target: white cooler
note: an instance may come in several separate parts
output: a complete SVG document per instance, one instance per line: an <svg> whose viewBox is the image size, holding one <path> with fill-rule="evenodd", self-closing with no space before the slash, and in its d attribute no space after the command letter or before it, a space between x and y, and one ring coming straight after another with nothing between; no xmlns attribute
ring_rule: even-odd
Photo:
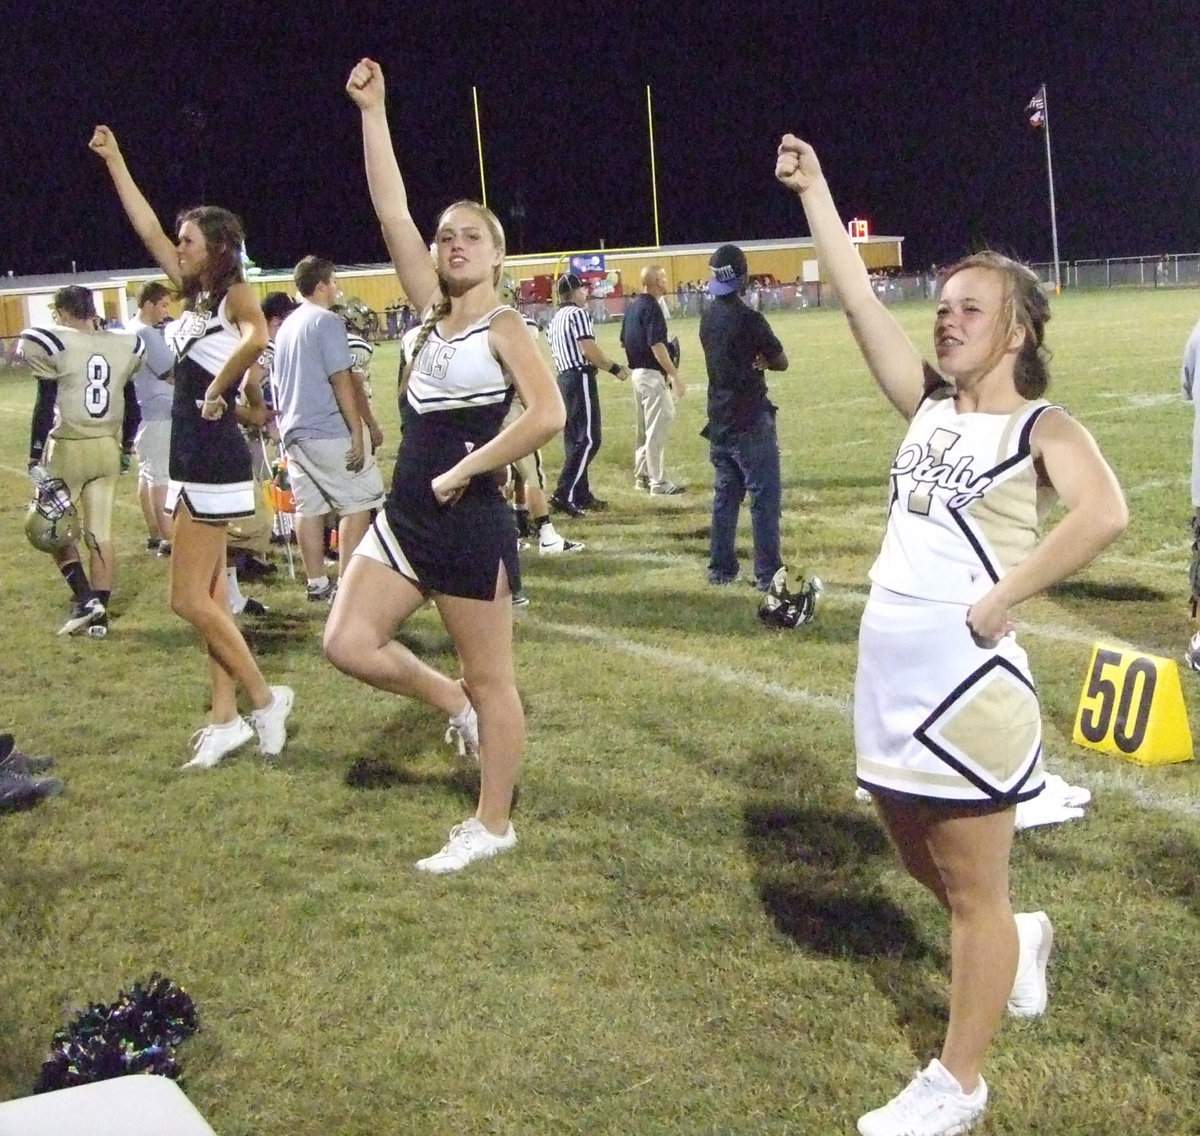
<svg viewBox="0 0 1200 1136"><path fill-rule="evenodd" d="M0 1103L0 1136L215 1136L214 1131L173 1080L153 1074L133 1074Z"/></svg>

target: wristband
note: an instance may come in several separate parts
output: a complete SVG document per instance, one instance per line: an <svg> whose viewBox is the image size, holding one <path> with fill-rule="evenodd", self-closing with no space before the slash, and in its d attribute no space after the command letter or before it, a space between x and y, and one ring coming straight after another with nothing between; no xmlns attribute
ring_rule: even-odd
<svg viewBox="0 0 1200 1136"><path fill-rule="evenodd" d="M608 368L609 373L615 376L619 376L621 369L620 363L612 362Z"/></svg>

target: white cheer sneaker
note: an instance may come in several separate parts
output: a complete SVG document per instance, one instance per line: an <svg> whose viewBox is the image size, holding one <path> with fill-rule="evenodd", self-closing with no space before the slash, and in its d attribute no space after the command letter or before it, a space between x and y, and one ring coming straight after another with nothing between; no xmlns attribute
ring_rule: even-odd
<svg viewBox="0 0 1200 1136"><path fill-rule="evenodd" d="M958 1136L969 1131L983 1115L987 1101L987 1088L982 1076L974 1093L964 1094L959 1083L938 1060L934 1058L924 1070L917 1074L904 1090L884 1106L862 1116L857 1125L860 1136Z"/></svg>

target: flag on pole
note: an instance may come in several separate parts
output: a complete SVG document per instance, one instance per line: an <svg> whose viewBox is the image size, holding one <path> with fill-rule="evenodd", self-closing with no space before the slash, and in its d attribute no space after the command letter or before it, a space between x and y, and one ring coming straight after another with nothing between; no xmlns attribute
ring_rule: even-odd
<svg viewBox="0 0 1200 1136"><path fill-rule="evenodd" d="M1045 84L1042 84L1029 102L1025 109L1029 116L1030 127L1039 128L1045 126L1046 116L1046 101Z"/></svg>

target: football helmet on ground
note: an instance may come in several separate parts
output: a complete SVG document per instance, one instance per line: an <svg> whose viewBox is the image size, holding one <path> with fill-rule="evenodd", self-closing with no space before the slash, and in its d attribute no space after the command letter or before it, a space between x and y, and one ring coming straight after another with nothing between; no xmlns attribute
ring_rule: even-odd
<svg viewBox="0 0 1200 1136"><path fill-rule="evenodd" d="M815 618L823 592L823 584L818 577L795 576L790 582L786 567L781 567L776 573L767 592L763 595L758 608L758 617L766 626L783 629L795 628L811 622Z"/></svg>

